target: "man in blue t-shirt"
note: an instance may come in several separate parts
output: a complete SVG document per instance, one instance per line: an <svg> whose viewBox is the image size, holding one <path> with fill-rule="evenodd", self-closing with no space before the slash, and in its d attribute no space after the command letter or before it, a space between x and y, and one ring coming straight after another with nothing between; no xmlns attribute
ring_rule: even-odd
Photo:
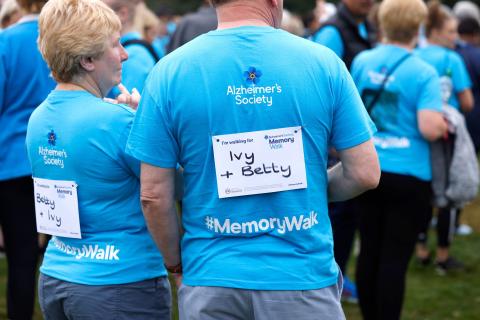
<svg viewBox="0 0 480 320"><path fill-rule="evenodd" d="M311 319L312 314L328 314L329 319L345 319L340 303L341 276L333 256L333 245L327 205L329 201L343 201L376 186L379 178L378 160L371 140L375 128L367 114L347 69L334 53L314 43L277 29L281 23L283 3L276 0L243 1L239 0L215 0L219 22L218 29L198 37L165 57L150 73L127 145L127 152L142 161L141 177L143 210L152 235L163 255L168 270L174 274L179 286L180 319L200 319L204 313L215 319ZM182 217L183 236L181 240L173 198L175 168L178 162L184 168L185 188ZM338 149L341 163L327 172L328 145Z"/></svg>

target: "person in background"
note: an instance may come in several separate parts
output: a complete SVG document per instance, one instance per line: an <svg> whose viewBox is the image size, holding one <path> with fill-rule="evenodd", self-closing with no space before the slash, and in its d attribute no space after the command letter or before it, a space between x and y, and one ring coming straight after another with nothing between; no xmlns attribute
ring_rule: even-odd
<svg viewBox="0 0 480 320"><path fill-rule="evenodd" d="M135 11L134 26L135 30L141 34L143 39L151 44L159 37L161 30L163 26L161 26L162 22L156 15L153 11L148 8L144 1L140 1L137 5ZM165 51L158 51L157 54L161 57L165 56Z"/></svg>
<svg viewBox="0 0 480 320"><path fill-rule="evenodd" d="M415 47L420 25L424 22L427 16L427 9L422 0L384 0L379 7L379 21L385 43L373 49L362 52L353 61L351 73L364 102L366 108L376 125L378 130L374 137L375 146L379 156L382 173L379 188L367 192L358 198L360 217L360 253L357 260L356 277L360 308L364 319L373 320L399 320L401 316L407 269L414 250L419 230L426 218L431 199L431 172L429 141L434 141L442 137L446 133L447 125L441 113L442 107L439 76L434 68L412 53Z"/></svg>
<svg viewBox="0 0 480 320"><path fill-rule="evenodd" d="M337 10L337 7L333 3L325 1L326 0L317 0L316 2L316 6L315 10L317 15L319 19L319 23L323 23L327 21L329 19L336 14Z"/></svg>
<svg viewBox="0 0 480 320"><path fill-rule="evenodd" d="M15 23L22 17L22 13L18 4L16 0L8 0L3 3L3 4L0 9L0 30L6 28Z"/></svg>
<svg viewBox="0 0 480 320"><path fill-rule="evenodd" d="M165 31L165 27L160 19L156 15L156 14L147 7L144 2L140 2L137 6L136 11L136 15L135 19L137 27L135 27L141 31L143 41L144 40L149 44L150 44L157 54L158 58L162 58L165 54L165 49L163 46L159 45L157 41L161 34L162 30Z"/></svg>
<svg viewBox="0 0 480 320"><path fill-rule="evenodd" d="M119 17L122 23L121 38L121 42L129 55L129 59L123 63L122 83L130 92L135 88L138 92L142 92L146 78L153 67L160 57L156 53L152 45L143 39L141 33L135 30L134 21L137 4L135 1L125 0L103 0L107 5L114 10ZM109 94L109 98L115 98L122 92L115 86Z"/></svg>
<svg viewBox="0 0 480 320"><path fill-rule="evenodd" d="M140 163L125 153L125 144L136 112L124 103L136 108L140 95L128 92L123 88L116 105L103 99L113 86L120 84L123 63L129 56L120 43L121 22L115 13L100 0L49 0L39 17L39 48L58 82L56 87L30 117L26 142L36 188L38 179L42 179L41 185L62 190L65 201L63 218L76 216L80 229L68 229L69 223L64 223L65 234L54 234L48 245L40 271L38 285L39 303L45 320L90 319L120 320L149 319L170 320L171 300L170 287L162 257L148 232L139 202L140 185L139 177ZM78 231L81 238L68 237Z"/></svg>
<svg viewBox="0 0 480 320"><path fill-rule="evenodd" d="M318 43L326 46L335 52L345 63L349 70L351 63L357 54L364 50L370 49L374 47L376 43L376 31L367 19L369 13L373 5L374 0L342 0L339 4L335 15L330 19L324 22L321 27L313 37L312 40Z"/></svg>
<svg viewBox="0 0 480 320"><path fill-rule="evenodd" d="M471 17L475 19L480 23L480 9L476 3L471 1L458 1L454 4L453 9L453 11L456 17L461 20L462 19L467 17Z"/></svg>
<svg viewBox="0 0 480 320"><path fill-rule="evenodd" d="M159 7L155 13L160 21L158 35L156 39L152 43L153 46L159 54L162 57L166 55L166 48L168 44L176 26L175 19L173 15L171 8L165 5L159 5Z"/></svg>
<svg viewBox="0 0 480 320"><path fill-rule="evenodd" d="M429 1L428 6L428 17L425 28L428 43L426 47L417 49L416 54L426 62L433 66L440 77L442 99L443 103L451 106L464 113L469 113L473 108L474 102L471 88L472 84L464 62L460 55L453 50L458 40L457 21L455 17L448 7L444 6L438 1ZM463 264L448 253L455 231L457 218L460 211L448 205L438 209L437 222L437 246L435 264L439 273L444 274L450 270L463 269ZM416 253L418 261L426 266L431 260L427 244L427 232L432 214L430 209L430 219L427 219L420 233Z"/></svg>
<svg viewBox="0 0 480 320"><path fill-rule="evenodd" d="M47 0L17 0L18 4L25 14L16 24L6 29L0 33L0 129L0 207L0 221L4 236L8 270L7 289L7 315L9 319L31 319L33 313L34 299L35 277L39 251L35 219L34 202L34 195L30 167L25 146L25 139L28 119L33 111L46 97L55 84L54 80L50 76L50 71L37 48L38 26L38 14Z"/></svg>
<svg viewBox="0 0 480 320"><path fill-rule="evenodd" d="M305 35L305 31L302 20L296 15L285 9L284 9L283 13L282 24L281 28L284 30L301 37Z"/></svg>
<svg viewBox="0 0 480 320"><path fill-rule="evenodd" d="M459 18L459 24L458 29L460 40L457 44L456 51L460 54L464 61L472 83L472 92L474 96L474 107L472 111L466 115L467 125L477 153L480 151L480 46L480 23L475 18L466 16L468 17Z"/></svg>
<svg viewBox="0 0 480 320"><path fill-rule="evenodd" d="M471 84L469 76L462 58L454 51L456 43L458 39L458 24L457 20L449 8L443 5L437 0L428 2L429 14L426 24L426 34L428 42L427 47L416 50L417 54L436 69L441 79L443 102L465 113L471 112L473 106L473 98L471 90Z"/></svg>
<svg viewBox="0 0 480 320"><path fill-rule="evenodd" d="M376 31L374 27L367 19L374 3L374 0L342 0L338 6L337 12L333 17L326 21L312 38L313 41L326 46L334 51L345 63L349 70L354 58L362 51L373 48L377 42ZM356 201L354 199L343 202L330 204L330 217L333 229L335 258L340 267L345 278L344 289L342 293L343 299L350 302L356 303L358 299L356 287L354 283L347 275L347 264L350 258L355 237L355 233L358 228L358 213L356 207ZM334 150L332 148L329 165L334 164L337 160Z"/></svg>
<svg viewBox="0 0 480 320"><path fill-rule="evenodd" d="M203 0L201 6L197 12L184 16L177 24L174 32L167 46L167 54L171 52L200 35L215 29L218 23L215 9L211 7L208 0Z"/></svg>
<svg viewBox="0 0 480 320"><path fill-rule="evenodd" d="M468 131L471 137L477 154L480 152L480 46L480 20L478 20L472 16L465 15L458 17L459 21L458 29L460 40L457 44L456 49L457 53L463 58L472 83L472 88L471 88L474 99L474 109L465 116ZM468 235L474 231L471 226L465 223L461 223L459 218L457 215L457 220L456 235Z"/></svg>

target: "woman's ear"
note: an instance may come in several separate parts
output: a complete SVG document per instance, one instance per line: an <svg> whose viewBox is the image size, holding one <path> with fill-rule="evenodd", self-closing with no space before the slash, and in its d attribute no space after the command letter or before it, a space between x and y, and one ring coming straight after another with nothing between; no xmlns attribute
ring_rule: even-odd
<svg viewBox="0 0 480 320"><path fill-rule="evenodd" d="M88 72L94 71L95 70L95 66L93 62L93 58L91 57L82 57L80 60L80 64L83 69Z"/></svg>

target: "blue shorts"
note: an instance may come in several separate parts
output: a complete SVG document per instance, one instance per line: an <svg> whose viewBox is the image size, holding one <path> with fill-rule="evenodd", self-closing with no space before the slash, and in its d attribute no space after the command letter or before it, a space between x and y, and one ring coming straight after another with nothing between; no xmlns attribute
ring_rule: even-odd
<svg viewBox="0 0 480 320"><path fill-rule="evenodd" d="M40 273L38 286L39 302L45 320L118 320L152 319L171 320L171 293L169 281L166 277L162 277L126 284L98 286L77 284L56 279Z"/></svg>

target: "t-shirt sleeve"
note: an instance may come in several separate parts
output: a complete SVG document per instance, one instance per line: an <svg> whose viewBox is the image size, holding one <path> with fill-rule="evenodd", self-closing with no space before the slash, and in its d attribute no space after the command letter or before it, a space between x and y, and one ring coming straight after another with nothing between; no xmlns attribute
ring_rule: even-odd
<svg viewBox="0 0 480 320"><path fill-rule="evenodd" d="M177 160L179 148L172 129L172 121L170 120L167 100L164 98L164 94L160 93L155 97L152 95L151 86L156 87L156 92L162 92L162 88L158 85L162 81L156 81L156 77L150 77L143 92L141 100L126 146L126 153L141 161L158 167L167 168L175 168L177 165Z"/></svg>
<svg viewBox="0 0 480 320"><path fill-rule="evenodd" d="M459 55L455 54L453 57L452 74L452 79L454 87L454 91L457 93L461 92L472 87L471 81L463 59Z"/></svg>
<svg viewBox="0 0 480 320"><path fill-rule="evenodd" d="M342 39L340 34L337 28L333 26L325 26L316 33L313 37L313 41L327 47L336 53L339 58L343 58L344 52L344 48Z"/></svg>
<svg viewBox="0 0 480 320"><path fill-rule="evenodd" d="M129 121L127 123L121 134L119 143L121 150L120 158L123 164L132 174L138 178L140 178L140 161L125 152L125 148L132 125L133 121L133 116L132 119Z"/></svg>
<svg viewBox="0 0 480 320"><path fill-rule="evenodd" d="M417 107L417 111L424 110L429 110L442 111L442 102L440 82L439 76L435 70L429 66L427 66L426 70L423 74L417 88L418 88L419 96Z"/></svg>
<svg viewBox="0 0 480 320"><path fill-rule="evenodd" d="M339 61L338 74L332 75L334 83L335 105L334 104L332 127L330 143L336 150L342 150L354 147L371 139L376 129L366 110L353 81L344 64Z"/></svg>

